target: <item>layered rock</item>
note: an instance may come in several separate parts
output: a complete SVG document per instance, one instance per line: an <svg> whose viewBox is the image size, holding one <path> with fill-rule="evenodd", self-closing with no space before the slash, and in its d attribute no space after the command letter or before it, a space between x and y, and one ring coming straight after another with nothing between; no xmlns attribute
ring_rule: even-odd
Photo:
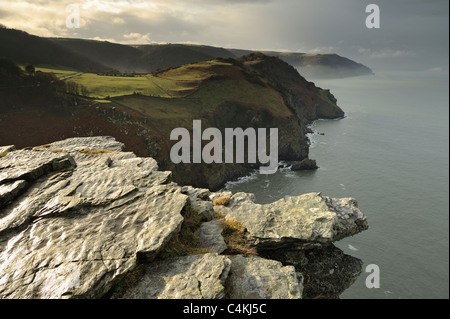
<svg viewBox="0 0 450 319"><path fill-rule="evenodd" d="M145 276L141 280L136 286L126 292L123 297L129 299L220 299L225 297L225 281L228 275L231 262L229 258L212 253L210 254L178 257L153 263L147 267Z"/></svg>
<svg viewBox="0 0 450 319"><path fill-rule="evenodd" d="M356 200L351 198L335 199L325 196L320 193L313 193L283 198L273 203L262 205L254 203L254 197L248 194L238 193L232 196L229 206L218 206L214 208L229 218L234 218L248 229L248 240L260 250L275 249L290 247L303 248L312 248L325 246L348 236L352 236L368 228L367 219L358 208Z"/></svg>
<svg viewBox="0 0 450 319"><path fill-rule="evenodd" d="M137 157L131 153L121 151L125 145L109 137L68 139L39 147L17 150L13 147L1 148L3 155L0 159L0 298L99 298L112 295L123 280L137 269L144 268L144 273L133 287L127 287L123 297L128 298L294 298L322 296L336 297L353 282L361 269L361 263L336 251L330 243L368 228L367 221L353 199L333 199L317 193L288 198L266 205L255 204L253 194L212 193L208 190L178 185L170 181L170 172L159 171L155 159ZM198 244L211 252L192 256L176 256L163 260L160 252L170 245L172 239L182 235L185 221L194 211L203 222L198 229ZM219 220L222 216L235 219L247 229L246 240L258 248L258 256L235 256L219 255L229 251L221 234L221 224ZM226 205L214 205L212 200L224 195L232 196ZM332 265L338 265L339 269L330 275Z"/></svg>
<svg viewBox="0 0 450 319"><path fill-rule="evenodd" d="M23 150L9 153L0 160L1 181L12 181L25 178L29 184L28 189L9 204L0 209L0 298L31 298L100 297L108 291L117 277L136 267L137 258L141 256L151 260L179 229L183 221L181 213L188 199L178 188L160 184L167 179L168 173L158 172L156 162L150 158L137 158L133 154L114 151L94 154L88 154L70 151L79 144L74 139L39 150ZM94 143L95 147L108 148L110 144ZM55 147L64 151L55 153L50 150Z"/></svg>
<svg viewBox="0 0 450 319"><path fill-rule="evenodd" d="M290 266L283 266L281 262L265 259L258 257L245 257L237 255L231 258L232 262L228 282L230 294L228 298L237 299L300 299L302 296L303 285L302 278L297 275L294 267Z"/></svg>

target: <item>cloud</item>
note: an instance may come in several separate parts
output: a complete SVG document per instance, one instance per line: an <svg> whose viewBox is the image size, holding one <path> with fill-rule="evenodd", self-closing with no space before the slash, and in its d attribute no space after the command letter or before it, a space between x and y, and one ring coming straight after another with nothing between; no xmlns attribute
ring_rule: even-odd
<svg viewBox="0 0 450 319"><path fill-rule="evenodd" d="M121 41L121 42L129 44L147 44L151 43L151 39L150 38L151 34L149 33L145 34L135 33L131 33L123 35L124 41Z"/></svg>
<svg viewBox="0 0 450 319"><path fill-rule="evenodd" d="M112 24L118 25L122 25L126 23L124 19L120 17L113 17L111 20Z"/></svg>

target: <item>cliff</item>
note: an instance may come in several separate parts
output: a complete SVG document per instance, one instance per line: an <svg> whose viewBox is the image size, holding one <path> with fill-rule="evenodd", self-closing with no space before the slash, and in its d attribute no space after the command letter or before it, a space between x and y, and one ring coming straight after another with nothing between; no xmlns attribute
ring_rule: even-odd
<svg viewBox="0 0 450 319"><path fill-rule="evenodd" d="M8 97L0 107L0 143L16 145L22 147L48 143L54 140L80 136L105 135L113 136L126 144L128 150L140 156L150 156L156 159L162 169L172 171L174 181L180 184L219 190L227 181L247 174L260 164L173 164L169 157L171 147L175 142L169 141L172 129L182 127L192 131L193 120L202 120L203 126L218 128L224 136L225 128L278 128L279 139L278 144L279 160L298 161L308 158L307 123L319 118L339 118L345 115L331 93L318 87L301 76L296 69L280 59L259 53L255 53L239 58L215 59L165 70L150 75L131 77L117 77L92 74L83 74L67 81L87 87L88 96L59 92L56 99L50 99L40 86L14 91L8 91ZM37 75L26 75L35 84ZM58 84L63 81L53 81L51 88Z"/></svg>
<svg viewBox="0 0 450 319"><path fill-rule="evenodd" d="M332 243L345 237L353 235L368 228L366 217L360 212L354 199L335 199L316 193L287 198L267 205L255 204L251 194L212 193L208 190L179 185L171 181L171 172L159 170L155 160L148 157L138 157L130 152L123 152L124 145L111 137L92 137L88 138L74 138L36 147L16 150L14 146L0 147L0 298L290 298L335 298L353 282L361 271L362 262L341 252Z"/></svg>

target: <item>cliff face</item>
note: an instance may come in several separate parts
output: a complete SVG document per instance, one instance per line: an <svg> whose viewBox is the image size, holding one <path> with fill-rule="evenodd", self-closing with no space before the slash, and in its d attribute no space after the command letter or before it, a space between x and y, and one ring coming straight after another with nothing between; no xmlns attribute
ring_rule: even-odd
<svg viewBox="0 0 450 319"><path fill-rule="evenodd" d="M208 190L178 185L170 181L171 172L159 171L155 159L138 157L131 153L122 151L124 145L110 137L94 137L69 139L33 148L15 150L14 146L0 147L0 298L252 298L296 298L336 297L354 281L361 271L362 261L344 254L331 243L367 229L367 218L360 212L354 199L333 199L317 193L288 198L268 205L256 205L251 194L231 194L212 193ZM247 251L237 249L230 238L239 235L238 244L246 247ZM229 230L241 229L231 236ZM338 264L338 271L330 272ZM264 281L254 280L263 276Z"/></svg>
<svg viewBox="0 0 450 319"><path fill-rule="evenodd" d="M220 73L226 79L233 80L237 74L248 83L258 86L260 91L267 90L277 93L281 102L276 108L269 109L257 104L253 105L230 97L225 94L220 97L222 101L214 110L203 114L210 126L219 128L223 133L226 128L242 127L267 128L279 128L279 160L298 161L308 158L309 152L309 146L306 136L308 123L317 119L334 119L343 117L344 113L331 93L316 86L302 77L294 67L276 57L272 57L259 53L253 53L237 59L221 59L232 64L226 72ZM244 175L258 165L226 164L205 165L201 164L191 165L173 165L168 161L161 161L162 167L173 171L175 181L185 184L191 184L198 187L206 187L215 190L221 188L226 181ZM286 107L288 111L284 111Z"/></svg>
<svg viewBox="0 0 450 319"><path fill-rule="evenodd" d="M341 108L336 105L337 101L330 91L316 87L314 83L308 81L302 76L298 72L294 67L279 58L267 56L261 53L253 53L241 58L245 65L258 76L265 79L269 85L281 93L286 104L297 116L301 120L312 121L318 119L331 119L343 117L344 113Z"/></svg>

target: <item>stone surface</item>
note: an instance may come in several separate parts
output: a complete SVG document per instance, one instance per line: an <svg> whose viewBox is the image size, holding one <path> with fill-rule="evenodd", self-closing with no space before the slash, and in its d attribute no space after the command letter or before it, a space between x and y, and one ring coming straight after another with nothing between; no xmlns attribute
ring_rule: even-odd
<svg viewBox="0 0 450 319"><path fill-rule="evenodd" d="M74 164L73 159L68 154L62 153L42 152L26 150L10 151L4 156L0 158L0 184L21 179L29 181L32 181L50 172L67 168Z"/></svg>
<svg viewBox="0 0 450 319"><path fill-rule="evenodd" d="M0 146L0 158L4 156L6 156L7 153L11 151L13 151L17 148L13 145L8 145L10 146Z"/></svg>
<svg viewBox="0 0 450 319"><path fill-rule="evenodd" d="M334 199L324 196L320 193L311 193L298 196L288 197L266 205L255 204L248 195L239 193L234 195L228 207L221 206L221 213L235 219L246 227L248 231L248 240L260 250L269 249L277 249L285 247L309 248L323 246L346 237L354 235L368 228L367 220L357 207L356 200L350 198Z"/></svg>
<svg viewBox="0 0 450 319"><path fill-rule="evenodd" d="M0 207L4 206L6 204L12 200L26 187L27 183L25 180L18 180L13 182L0 185Z"/></svg>
<svg viewBox="0 0 450 319"><path fill-rule="evenodd" d="M150 158L138 158L130 153L115 152L96 154L84 154L77 151L67 153L54 153L45 148L38 151L25 150L10 152L2 160L2 180L3 189L16 179L23 178L35 182L9 205L0 209L0 298L57 298L80 297L96 298L104 295L111 287L116 279L134 267L138 258L152 260L160 250L180 228L183 221L182 212L189 197L180 193L180 188L174 184L163 185L169 174L157 171L156 162ZM70 169L60 164L61 160L71 163ZM89 138L84 141L83 147L89 145ZM106 148L95 139L98 147ZM58 143L58 148L66 143Z"/></svg>
<svg viewBox="0 0 450 319"><path fill-rule="evenodd" d="M184 186L181 188L181 192L189 196L190 206L191 209L201 216L201 221L211 221L214 217L214 211L212 202L209 199L210 191L206 189L197 189L190 186Z"/></svg>
<svg viewBox="0 0 450 319"><path fill-rule="evenodd" d="M201 224L199 231L199 235L200 247L216 252L220 254L227 249L227 246L222 235L221 234L223 230L220 224L220 220L214 220L207 222Z"/></svg>
<svg viewBox="0 0 450 319"><path fill-rule="evenodd" d="M171 258L167 260L153 262L146 270L146 273L138 285L129 290L124 294L123 298L130 299L222 299L225 295L225 283L230 267L230 260L226 257L214 253L200 255L188 256Z"/></svg>
<svg viewBox="0 0 450 319"><path fill-rule="evenodd" d="M293 266L284 266L279 262L258 257L245 257L238 255L230 258L232 262L229 277L227 280L227 289L229 292L228 298L235 299L301 299L303 287L302 284L302 278L297 275Z"/></svg>
<svg viewBox="0 0 450 319"><path fill-rule="evenodd" d="M99 150L122 151L124 148L124 144L115 140L115 138L108 136L97 136L95 137L88 137L90 138L79 137L71 138L51 143L48 147L49 150L56 150L60 149L70 151L79 151L87 149L94 150Z"/></svg>
<svg viewBox="0 0 450 319"><path fill-rule="evenodd" d="M275 250L263 252L264 257L277 260L286 265L293 265L298 273L299 272L304 276L304 283L303 298L318 298L333 299L337 298L348 288L353 284L361 273L363 262L359 259L345 254L333 244L323 248L306 250Z"/></svg>

